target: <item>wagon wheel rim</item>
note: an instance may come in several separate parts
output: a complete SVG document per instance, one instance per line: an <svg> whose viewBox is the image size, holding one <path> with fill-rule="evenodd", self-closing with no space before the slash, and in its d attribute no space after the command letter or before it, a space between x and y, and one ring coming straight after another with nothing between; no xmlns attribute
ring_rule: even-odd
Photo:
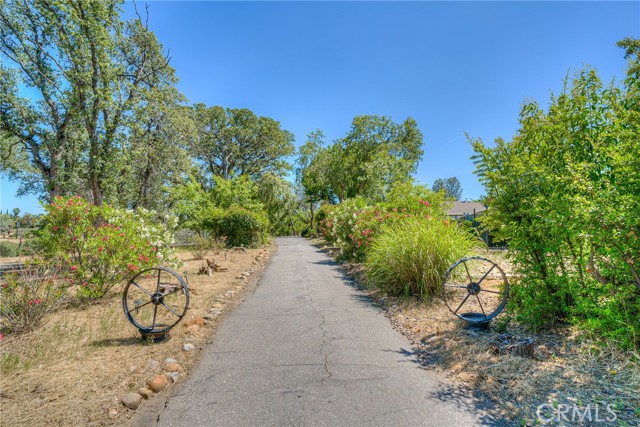
<svg viewBox="0 0 640 427"><path fill-rule="evenodd" d="M499 265L485 258L475 256L463 258L455 262L446 272L442 284L442 297L451 313L462 320L471 323L481 324L489 322L503 311L506 305L509 293L509 285L506 275Z"/></svg>
<svg viewBox="0 0 640 427"><path fill-rule="evenodd" d="M189 307L189 293L187 285L181 276L174 271L164 267L155 267L141 271L131 278L124 288L122 302L125 314L130 322L144 334L159 334L167 332L183 319Z"/></svg>

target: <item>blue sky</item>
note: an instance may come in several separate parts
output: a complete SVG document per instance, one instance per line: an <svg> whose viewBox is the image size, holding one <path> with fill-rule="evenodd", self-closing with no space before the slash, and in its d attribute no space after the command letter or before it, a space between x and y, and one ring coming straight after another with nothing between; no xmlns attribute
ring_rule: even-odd
<svg viewBox="0 0 640 427"><path fill-rule="evenodd" d="M588 65L595 67L605 81L622 76L626 62L615 42L626 36L640 37L640 2L190 2L150 1L150 25L165 48L169 50L180 80L179 87L191 101L237 108L244 107L277 120L296 135L296 145L303 144L307 133L320 127L331 141L345 135L354 116L365 114L387 115L397 122L413 116L424 135L424 157L415 176L419 182L431 185L435 179L457 176L463 187L463 198L475 199L484 193L473 172L472 152L463 132L490 142L498 136L508 139L516 132L519 111L525 99L536 99L546 107L550 91L559 92L566 74ZM14 198L16 185L1 179L0 209L39 210L35 197ZM132 16L132 4L125 4L125 16Z"/></svg>

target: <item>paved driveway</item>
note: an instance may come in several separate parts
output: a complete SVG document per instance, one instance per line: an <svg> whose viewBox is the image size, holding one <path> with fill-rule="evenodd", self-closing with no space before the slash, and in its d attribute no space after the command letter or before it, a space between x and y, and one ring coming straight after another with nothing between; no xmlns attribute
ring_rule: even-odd
<svg viewBox="0 0 640 427"><path fill-rule="evenodd" d="M158 426L462 426L482 425L480 411L469 409L473 406L455 392L456 388L434 372L421 369L411 351L410 343L391 326L387 318L362 293L350 286L330 259L302 238L278 238L278 248L263 276L257 290L224 321L198 367L169 399L166 409L160 414Z"/></svg>

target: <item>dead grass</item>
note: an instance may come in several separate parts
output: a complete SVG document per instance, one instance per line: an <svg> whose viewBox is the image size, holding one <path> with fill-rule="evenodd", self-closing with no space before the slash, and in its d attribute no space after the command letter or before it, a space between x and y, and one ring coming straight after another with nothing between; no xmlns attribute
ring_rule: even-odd
<svg viewBox="0 0 640 427"><path fill-rule="evenodd" d="M196 274L205 261L190 259L190 254L180 253L186 265L179 271L187 273L191 298L189 311L181 323L172 329L169 339L157 344L142 341L136 328L128 322L122 310L120 293L114 292L95 304L82 306L68 306L52 314L44 326L31 333L18 336L6 335L0 343L0 425L49 426L123 425L134 414L119 401L124 394L144 386L146 380L155 373L146 368L148 361L156 360L162 363L165 358L174 358L189 372L205 343L210 340L217 323L217 319L196 331L187 331L187 320L205 316L214 303L222 304L227 309L233 306L243 295L247 286L235 278L244 271L251 272L250 284L257 279L267 259L255 260L260 250L255 249L244 252L226 252L226 258L222 253L214 256L217 262L230 268L227 272L215 273L213 277ZM185 343L193 343L197 349L188 353L181 350ZM108 418L109 409L117 409L117 417ZM143 368L143 373L132 373L134 367ZM264 250L270 256L274 247Z"/></svg>
<svg viewBox="0 0 640 427"><path fill-rule="evenodd" d="M386 297L373 290L366 290L383 307L392 324L412 341L423 365L443 372L474 390L482 392L495 403L493 418L508 421L510 425L540 425L536 412L539 405L548 404L548 410L563 404L582 408L599 406L602 419L610 415L606 411L607 405L612 405L618 420L605 425L637 426L640 419L640 356L636 351L624 352L606 343L591 341L572 328L558 329L541 334L532 334L514 326L500 328L500 318L487 330L466 328L446 307L440 299L430 303ZM535 345L535 359L523 358L504 351L498 351L502 342L516 342L528 337L533 338ZM484 251L478 254L497 262L509 276L512 270L503 252ZM362 265L343 264L343 269L361 284L366 284L366 276ZM317 240L312 242L324 248L331 254L336 255L335 248L323 246L325 242ZM590 425L580 421L574 422L563 420L562 425ZM604 425L600 422L591 425ZM561 425L552 423L545 425Z"/></svg>

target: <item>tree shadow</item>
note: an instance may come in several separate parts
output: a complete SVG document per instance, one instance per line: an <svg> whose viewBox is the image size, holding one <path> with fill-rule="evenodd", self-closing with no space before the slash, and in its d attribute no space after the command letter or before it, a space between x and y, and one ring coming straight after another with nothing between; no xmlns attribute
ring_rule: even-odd
<svg viewBox="0 0 640 427"><path fill-rule="evenodd" d="M97 340L95 340L88 344L92 347L108 347L131 346L145 346L149 345L154 344L152 340L144 339L140 336L141 337L118 338ZM165 341L170 339L168 336Z"/></svg>
<svg viewBox="0 0 640 427"><path fill-rule="evenodd" d="M454 383L440 384L439 389L428 393L429 396L446 403L451 404L464 409L478 419L481 425L488 426L504 427L512 425L506 419L505 408L500 407L485 394L475 388ZM421 350L414 348L410 349L402 348L398 350L389 349L384 351L399 354L422 369L426 369L430 367L431 363L424 363Z"/></svg>

